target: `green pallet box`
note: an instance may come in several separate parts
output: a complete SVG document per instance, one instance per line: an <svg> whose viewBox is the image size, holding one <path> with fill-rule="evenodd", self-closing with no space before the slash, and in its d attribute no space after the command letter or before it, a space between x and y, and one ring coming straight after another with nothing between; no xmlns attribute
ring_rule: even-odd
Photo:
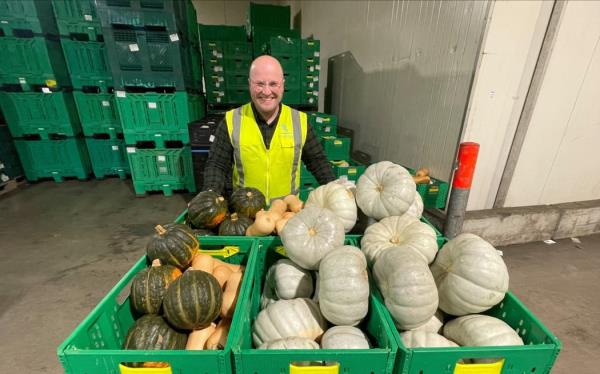
<svg viewBox="0 0 600 374"><path fill-rule="evenodd" d="M23 170L11 136L7 125L0 123L0 174L3 174L7 176L11 179L23 175Z"/></svg>
<svg viewBox="0 0 600 374"><path fill-rule="evenodd" d="M98 134L107 134L113 139L123 132L117 108L115 102L114 94L110 93L89 93L76 90L73 94L77 108L83 131L85 136L92 136Z"/></svg>
<svg viewBox="0 0 600 374"><path fill-rule="evenodd" d="M0 28L5 36L18 36L14 34L25 33L26 35L37 34L49 34L56 35L58 32L52 11L52 7L50 1L40 0L0 0Z"/></svg>
<svg viewBox="0 0 600 374"><path fill-rule="evenodd" d="M51 87L69 87L71 84L60 42L56 39L37 36L29 38L18 38L5 36L0 38L0 48L3 52L3 57L0 61L0 85L20 85L28 89L33 85L41 85Z"/></svg>
<svg viewBox="0 0 600 374"><path fill-rule="evenodd" d="M53 92L49 93L37 92L0 92L0 105L5 116L10 130L13 137L18 137L37 134L46 140L50 134L60 134L70 136L74 136L81 133L81 126L73 96L73 94L68 92Z"/></svg>
<svg viewBox="0 0 600 374"><path fill-rule="evenodd" d="M74 88L80 89L88 85L94 85L94 82L100 81L95 85L112 85L112 77L108 60L105 43L99 42L93 42L79 41L67 39L61 39L61 43L72 82Z"/></svg>
<svg viewBox="0 0 600 374"><path fill-rule="evenodd" d="M128 0L124 1L104 0L95 0L97 14L104 28L114 25L125 25L138 28L151 27L164 29L170 34L178 32L177 23L180 22L177 18L178 10L177 12L176 7L185 1L166 1Z"/></svg>
<svg viewBox="0 0 600 374"><path fill-rule="evenodd" d="M328 372L343 373L392 373L394 366L398 347L397 342L392 333L393 323L390 315L377 292L371 292L369 300L369 312L359 327L367 333L373 347L369 349L361 349L345 350L339 349L295 350L261 350L253 348L252 335L252 326L260 310L261 298L267 271L273 263L286 257L281 253L282 245L281 241L277 236L259 240L259 250L254 251L253 269L249 269L252 273L254 283L251 298L242 304L238 341L234 342L233 349L235 368L235 372L239 374L266 374L296 372L298 366L315 365L315 366L301 368L308 373ZM346 245L357 245L354 239L346 239ZM303 363L293 366L294 362Z"/></svg>
<svg viewBox="0 0 600 374"><path fill-rule="evenodd" d="M343 137L327 136L322 138L321 139L322 145L327 156L328 160L346 160L350 158L350 152L351 146L349 138Z"/></svg>
<svg viewBox="0 0 600 374"><path fill-rule="evenodd" d="M206 44L215 41L219 41L223 42L227 41L240 42L247 42L246 28L243 26L210 25L198 24L198 28L202 49L210 47ZM220 48L224 48L222 44L219 44Z"/></svg>
<svg viewBox="0 0 600 374"><path fill-rule="evenodd" d="M181 148L165 148L143 149L132 146L127 146L127 151L135 193L140 196L144 195L149 191L163 191L165 196L171 196L174 190L186 190L192 193L196 191L191 154L190 146L185 146Z"/></svg>
<svg viewBox="0 0 600 374"><path fill-rule="evenodd" d="M123 139L108 139L92 137L93 138L85 138L93 171L96 178L101 179L107 176L116 175L123 179L130 173L129 163L127 157L125 144Z"/></svg>
<svg viewBox="0 0 600 374"><path fill-rule="evenodd" d="M179 92L162 94L158 93L131 93L123 91L116 91L116 102L127 144L132 144L137 141L154 140L159 141L180 140L185 144L189 143L188 124L193 121L201 119L205 116L204 99L202 95Z"/></svg>
<svg viewBox="0 0 600 374"><path fill-rule="evenodd" d="M259 4L250 2L248 10L247 17L248 36L256 28L289 29L291 24L291 6L284 6L264 4Z"/></svg>
<svg viewBox="0 0 600 374"><path fill-rule="evenodd" d="M52 0L53 11L55 16L59 34L63 36L82 38L87 39L87 41L101 41L102 30L100 20L96 12L96 8L92 0Z"/></svg>
<svg viewBox="0 0 600 374"><path fill-rule="evenodd" d="M81 180L86 180L91 173L91 168L89 158L84 140L80 138L61 138L55 139L28 140L20 139L15 139L15 146L18 152L26 177L27 181L36 181L42 178L53 178L56 182L60 182L66 177L75 177Z"/></svg>
<svg viewBox="0 0 600 374"><path fill-rule="evenodd" d="M130 282L142 270L151 265L144 255L123 277L85 318L57 349L58 357L66 374L148 373L160 373L161 369L144 368L131 370L120 363L129 362L166 362L170 365L169 372L181 374L198 374L202 373L221 374L232 374L232 364L231 349L238 333L236 326L240 325L241 314L236 307L226 345L222 350L188 351L184 350L155 350L139 351L122 349L125 338L136 317L132 312L131 301L129 295ZM214 237L202 236L200 245L202 251L229 263L245 265L247 269L254 268L252 254L255 250L256 241L252 238L238 237ZM251 272L246 271L242 280L240 293L238 297L238 306L250 297L252 277Z"/></svg>

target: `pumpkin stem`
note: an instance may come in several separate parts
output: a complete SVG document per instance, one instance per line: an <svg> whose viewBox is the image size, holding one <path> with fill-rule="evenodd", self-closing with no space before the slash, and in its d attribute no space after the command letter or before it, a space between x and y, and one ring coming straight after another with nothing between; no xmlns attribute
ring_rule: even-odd
<svg viewBox="0 0 600 374"><path fill-rule="evenodd" d="M246 192L246 196L249 198L253 196L252 192L251 191L247 191L249 192Z"/></svg>
<svg viewBox="0 0 600 374"><path fill-rule="evenodd" d="M234 222L238 220L238 214L236 213L232 213L230 217L230 220Z"/></svg>
<svg viewBox="0 0 600 374"><path fill-rule="evenodd" d="M161 262L160 259L154 259L152 262L152 267L157 267L161 266Z"/></svg>
<svg viewBox="0 0 600 374"><path fill-rule="evenodd" d="M155 225L155 230L158 234L162 236L162 235L166 234L167 230L161 225L160 224L156 226Z"/></svg>
<svg viewBox="0 0 600 374"><path fill-rule="evenodd" d="M217 203L220 203L224 201L224 197L220 196L217 198Z"/></svg>
<svg viewBox="0 0 600 374"><path fill-rule="evenodd" d="M311 227L308 231L309 235L311 236L315 236L317 233L315 229Z"/></svg>
<svg viewBox="0 0 600 374"><path fill-rule="evenodd" d="M381 192L383 192L384 188L383 189L383 185L377 185L376 190L376 191Z"/></svg>

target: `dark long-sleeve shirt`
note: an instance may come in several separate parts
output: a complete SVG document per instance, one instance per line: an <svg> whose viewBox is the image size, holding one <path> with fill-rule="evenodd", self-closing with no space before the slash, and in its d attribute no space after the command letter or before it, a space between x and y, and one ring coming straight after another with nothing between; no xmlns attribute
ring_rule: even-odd
<svg viewBox="0 0 600 374"><path fill-rule="evenodd" d="M204 183L202 190L212 190L223 194L231 184L231 176L233 164L233 158L234 150L229 136L225 119L223 119L215 131L213 143L211 147L204 175ZM307 168L315 177L320 184L325 184L335 180L335 176L323 150L322 146L311 125L307 126L307 133L305 143L302 150L302 161L306 164ZM264 140L265 145L268 150L277 125L269 125L260 115L252 103L253 113ZM278 114L271 123L277 124L281 110L281 103Z"/></svg>

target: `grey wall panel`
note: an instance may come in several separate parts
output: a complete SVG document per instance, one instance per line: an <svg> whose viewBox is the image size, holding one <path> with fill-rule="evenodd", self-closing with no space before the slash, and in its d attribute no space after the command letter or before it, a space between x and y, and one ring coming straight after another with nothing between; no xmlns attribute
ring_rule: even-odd
<svg viewBox="0 0 600 374"><path fill-rule="evenodd" d="M324 1L320 2L306 1L294 3L294 8L302 13L302 31L304 36L312 34L321 41L322 71L321 79L328 82L327 93L323 92L323 83L321 94L331 100L325 106L340 117L341 125L355 130L355 148L371 153L375 160L389 160L412 167L428 166L436 177L449 180L457 144L460 136L471 83L484 30L489 1L470 1L372 1L350 2Z"/></svg>

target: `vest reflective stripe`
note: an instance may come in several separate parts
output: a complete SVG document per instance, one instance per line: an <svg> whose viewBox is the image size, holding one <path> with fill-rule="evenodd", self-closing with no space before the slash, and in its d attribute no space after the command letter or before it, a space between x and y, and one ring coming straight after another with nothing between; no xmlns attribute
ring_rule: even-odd
<svg viewBox="0 0 600 374"><path fill-rule="evenodd" d="M234 149L234 153L235 165L237 167L237 171L239 179L239 185L243 187L244 185L244 173L242 163L240 145L241 124L242 118L242 107L236 108L233 113L233 120L232 145Z"/></svg>
<svg viewBox="0 0 600 374"><path fill-rule="evenodd" d="M283 105L270 145L269 149L266 148L262 134L257 124L250 103L239 108L227 112L225 118L231 142L234 149L233 184L234 188L245 187L255 187L262 191L268 201L289 194L298 194L300 185L300 166L302 149L305 142L308 124L306 114L297 111L287 106Z"/></svg>

